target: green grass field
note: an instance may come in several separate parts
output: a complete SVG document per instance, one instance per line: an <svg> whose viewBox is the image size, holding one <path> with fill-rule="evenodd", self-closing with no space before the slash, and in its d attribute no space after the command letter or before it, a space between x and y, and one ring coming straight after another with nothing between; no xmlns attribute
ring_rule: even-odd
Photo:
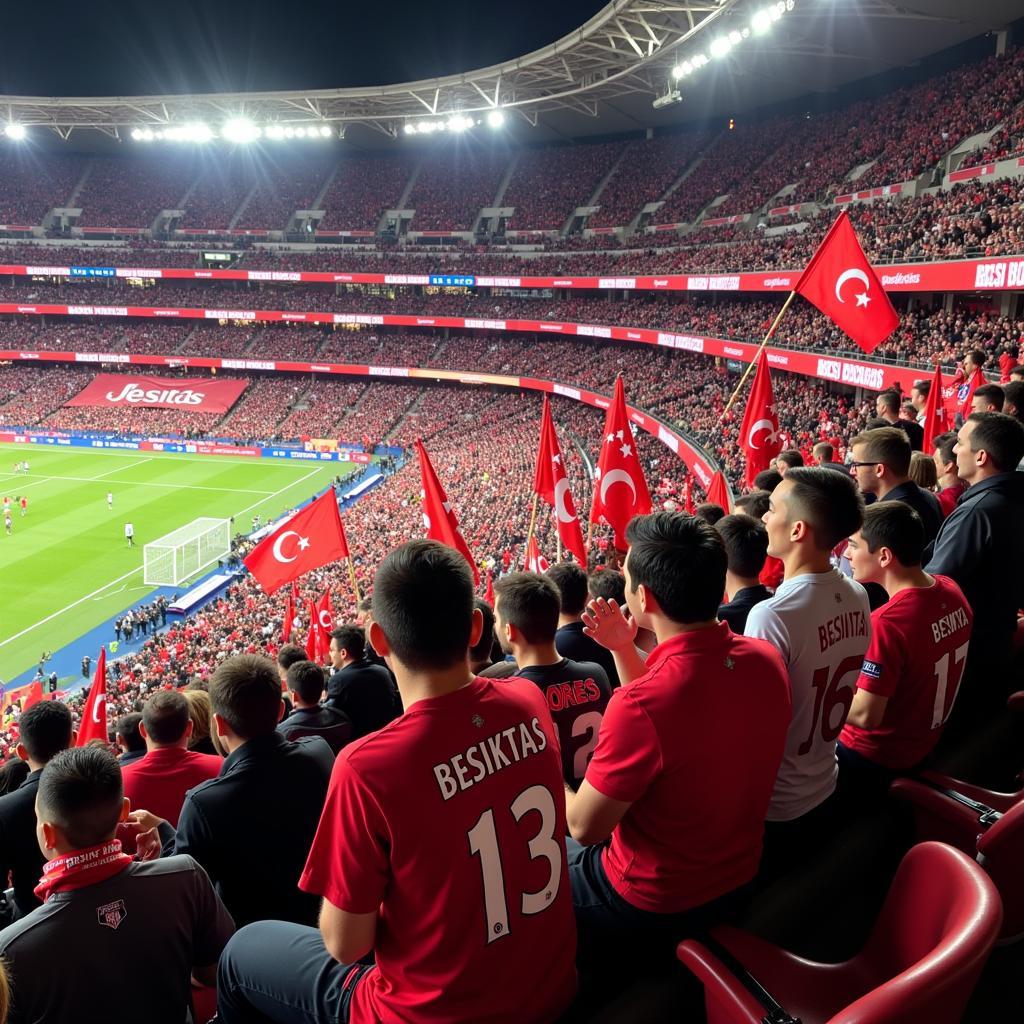
<svg viewBox="0 0 1024 1024"><path fill-rule="evenodd" d="M311 497L335 476L351 469L351 463L311 463L193 455L59 448L0 444L0 496L27 496L27 515L22 519L20 507L12 506L14 532L8 537L0 520L0 678L9 680L36 663L42 650L56 650L112 616L153 589L143 584L143 546L201 516L236 517L236 527L246 533L257 512L263 521ZM124 523L134 524L136 546L129 550L124 539ZM13 474L14 462L25 457L30 461L30 474ZM106 492L113 492L113 511L107 511Z"/></svg>

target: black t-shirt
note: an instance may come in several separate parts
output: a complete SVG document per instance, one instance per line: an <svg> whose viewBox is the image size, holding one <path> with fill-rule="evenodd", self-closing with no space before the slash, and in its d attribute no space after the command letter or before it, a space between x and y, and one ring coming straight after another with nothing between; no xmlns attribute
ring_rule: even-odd
<svg viewBox="0 0 1024 1024"><path fill-rule="evenodd" d="M554 665L520 668L514 675L535 682L544 693L559 735L564 779L575 790L582 780L596 745L601 721L611 695L611 687L606 674L599 664L592 662L577 662L564 658Z"/></svg>
<svg viewBox="0 0 1024 1024"><path fill-rule="evenodd" d="M583 622L578 620L557 629L555 637L556 650L562 657L581 662L595 662L603 668L613 690L619 687L619 680L613 656L611 652L583 633Z"/></svg>
<svg viewBox="0 0 1024 1024"><path fill-rule="evenodd" d="M739 590L730 602L720 605L717 618L728 623L733 633L743 636L749 611L757 604L772 597L772 593L763 585L757 585Z"/></svg>
<svg viewBox="0 0 1024 1024"><path fill-rule="evenodd" d="M352 740L357 739L381 728L402 713L401 699L391 675L387 669L363 659L334 672L328 680L326 705L335 708L348 716L353 725Z"/></svg>

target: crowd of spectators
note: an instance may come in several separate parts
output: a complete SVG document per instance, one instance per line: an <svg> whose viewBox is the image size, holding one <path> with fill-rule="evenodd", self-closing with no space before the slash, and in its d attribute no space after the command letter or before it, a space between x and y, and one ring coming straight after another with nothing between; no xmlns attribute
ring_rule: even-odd
<svg viewBox="0 0 1024 1024"><path fill-rule="evenodd" d="M342 160L323 198L322 205L326 214L319 226L321 230L350 230L375 231L385 209L396 208L415 165L408 156L391 157L361 157Z"/></svg>
<svg viewBox="0 0 1024 1024"><path fill-rule="evenodd" d="M468 145L450 150L442 147L424 158L406 205L416 210L410 230L468 231L473 228L475 219L481 209L492 205L511 156L507 149L475 150Z"/></svg>
<svg viewBox="0 0 1024 1024"><path fill-rule="evenodd" d="M87 159L81 155L47 154L43 156L25 147L6 147L0 154L0 225L39 225L49 210L66 202L84 173Z"/></svg>
<svg viewBox="0 0 1024 1024"><path fill-rule="evenodd" d="M134 154L94 158L89 166L84 184L76 199L76 206L83 210L78 225L96 227L150 227L161 210L178 208L200 170L191 159L168 159L164 156L141 156Z"/></svg>
<svg viewBox="0 0 1024 1024"><path fill-rule="evenodd" d="M508 224L514 230L561 229L575 208L586 204L603 178L632 144L624 142L582 143L523 151L511 177L501 205L515 208Z"/></svg>
<svg viewBox="0 0 1024 1024"><path fill-rule="evenodd" d="M300 209L312 209L314 202L337 162L337 158L306 154L293 154L288 158L265 159L257 168L255 189L237 220L236 227L243 229L283 230L294 212Z"/></svg>

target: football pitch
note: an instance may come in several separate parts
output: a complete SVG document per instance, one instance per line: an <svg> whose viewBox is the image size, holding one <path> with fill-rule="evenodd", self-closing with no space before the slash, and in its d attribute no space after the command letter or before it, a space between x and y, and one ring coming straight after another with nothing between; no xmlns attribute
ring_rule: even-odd
<svg viewBox="0 0 1024 1024"><path fill-rule="evenodd" d="M0 444L0 497L11 496L13 527L9 536L0 521L0 679L9 680L38 662L41 652L61 648L153 590L143 583L143 546L201 516L236 519L235 530L248 533L253 515L259 514L263 522L304 501L352 468L352 463L326 463L130 451L95 450ZM127 521L134 525L136 547L128 548L123 532ZM30 474L13 473L15 461L29 459ZM14 497L28 499L25 516ZM113 494L113 510L107 510L107 492Z"/></svg>

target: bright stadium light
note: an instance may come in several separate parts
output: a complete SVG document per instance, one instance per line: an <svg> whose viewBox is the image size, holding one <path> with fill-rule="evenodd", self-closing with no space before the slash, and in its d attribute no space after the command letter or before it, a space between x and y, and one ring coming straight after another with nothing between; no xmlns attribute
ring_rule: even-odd
<svg viewBox="0 0 1024 1024"><path fill-rule="evenodd" d="M487 116L487 122L490 127L494 129L501 128L505 122L505 115L500 109L496 109L489 112Z"/></svg>
<svg viewBox="0 0 1024 1024"><path fill-rule="evenodd" d="M329 138L332 134L332 130L330 126L326 125L322 125L320 128L320 136L324 138Z"/></svg>
<svg viewBox="0 0 1024 1024"><path fill-rule="evenodd" d="M239 117L230 119L222 125L221 136L228 141L242 144L252 142L259 138L262 133L261 129L248 119Z"/></svg>
<svg viewBox="0 0 1024 1024"><path fill-rule="evenodd" d="M728 37L729 43L733 46L737 45L742 41L742 37L739 31L734 30L729 33Z"/></svg>
<svg viewBox="0 0 1024 1024"><path fill-rule="evenodd" d="M283 126L274 124L267 127L264 132L266 138L276 140L282 140L285 136L285 129Z"/></svg>
<svg viewBox="0 0 1024 1024"><path fill-rule="evenodd" d="M755 35L763 35L770 31L773 21L771 14L768 10L759 10L752 15L751 23L751 27Z"/></svg>
<svg viewBox="0 0 1024 1024"><path fill-rule="evenodd" d="M306 128L301 125L295 128L295 136L303 139L306 135Z"/></svg>
<svg viewBox="0 0 1024 1024"><path fill-rule="evenodd" d="M411 123L407 122L404 126L404 130L405 134L410 135L415 134L417 130L415 125Z"/></svg>
<svg viewBox="0 0 1024 1024"><path fill-rule="evenodd" d="M710 53L713 58L722 58L728 53L732 45L728 37L724 36L720 36L713 40L710 45Z"/></svg>
<svg viewBox="0 0 1024 1024"><path fill-rule="evenodd" d="M7 137L14 141L20 141L25 139L27 135L27 128L22 124L12 122L5 125L4 132Z"/></svg>

